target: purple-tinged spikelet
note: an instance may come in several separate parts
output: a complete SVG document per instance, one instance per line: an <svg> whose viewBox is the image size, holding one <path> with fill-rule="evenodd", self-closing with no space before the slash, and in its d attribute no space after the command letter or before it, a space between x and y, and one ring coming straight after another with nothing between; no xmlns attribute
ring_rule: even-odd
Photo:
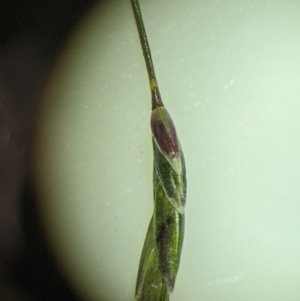
<svg viewBox="0 0 300 301"><path fill-rule="evenodd" d="M179 213L183 213L186 200L186 188L185 165L184 158L180 143L177 137L176 129L170 115L165 107L158 107L152 111L151 120L151 126L153 139L154 157L154 163L158 173L158 176L167 195L171 203L177 209Z"/></svg>

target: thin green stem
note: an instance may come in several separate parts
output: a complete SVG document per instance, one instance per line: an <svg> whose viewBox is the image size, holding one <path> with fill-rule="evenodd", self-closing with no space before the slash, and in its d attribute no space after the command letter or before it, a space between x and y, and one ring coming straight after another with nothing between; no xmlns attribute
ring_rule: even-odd
<svg viewBox="0 0 300 301"><path fill-rule="evenodd" d="M156 77L152 59L151 54L150 48L147 37L145 28L143 22L142 16L138 0L131 0L132 7L137 27L140 39L141 46L142 48L148 74L151 93L152 99L152 110L158 107L162 107L163 105L160 94Z"/></svg>

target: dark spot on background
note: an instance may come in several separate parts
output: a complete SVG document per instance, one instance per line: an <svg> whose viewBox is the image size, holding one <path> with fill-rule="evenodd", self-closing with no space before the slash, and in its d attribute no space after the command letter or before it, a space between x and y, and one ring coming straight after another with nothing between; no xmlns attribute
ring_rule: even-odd
<svg viewBox="0 0 300 301"><path fill-rule="evenodd" d="M53 1L31 0L1 0L0 5L0 301L13 300L56 300L75 301L79 300L64 278L52 257L35 208L35 198L32 187L34 186L30 177L31 167L32 142L36 128L37 111L43 91L52 67L59 52L64 46L69 34L74 26L92 5L94 0Z"/></svg>

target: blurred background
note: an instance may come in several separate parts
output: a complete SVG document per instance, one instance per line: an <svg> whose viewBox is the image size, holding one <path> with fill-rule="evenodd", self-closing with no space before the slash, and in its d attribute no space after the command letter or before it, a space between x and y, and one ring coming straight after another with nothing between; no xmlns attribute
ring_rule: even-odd
<svg viewBox="0 0 300 301"><path fill-rule="evenodd" d="M28 0L1 0L0 5L0 300L79 300L61 274L54 261L44 235L35 206L35 199L31 177L31 158L34 135L36 128L36 120L39 104L45 85L56 60L64 46L72 29L87 11L92 8L95 0L52 1Z"/></svg>

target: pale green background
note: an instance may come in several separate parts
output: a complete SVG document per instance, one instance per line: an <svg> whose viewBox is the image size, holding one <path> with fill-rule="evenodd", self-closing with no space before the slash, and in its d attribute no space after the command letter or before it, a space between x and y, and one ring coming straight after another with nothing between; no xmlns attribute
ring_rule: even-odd
<svg viewBox="0 0 300 301"><path fill-rule="evenodd" d="M174 120L186 158L188 185L186 212L186 233L180 269L171 301L187 300L192 301L300 301L300 259L300 59L300 1L260 1L232 0L206 1L192 0L152 1L140 0L163 100ZM152 210L152 155L150 125L150 96L146 71L129 1L116 0L95 6L77 27L54 72L41 112L36 171L41 214L57 259L68 278L84 300L123 301L133 300L139 259Z"/></svg>

